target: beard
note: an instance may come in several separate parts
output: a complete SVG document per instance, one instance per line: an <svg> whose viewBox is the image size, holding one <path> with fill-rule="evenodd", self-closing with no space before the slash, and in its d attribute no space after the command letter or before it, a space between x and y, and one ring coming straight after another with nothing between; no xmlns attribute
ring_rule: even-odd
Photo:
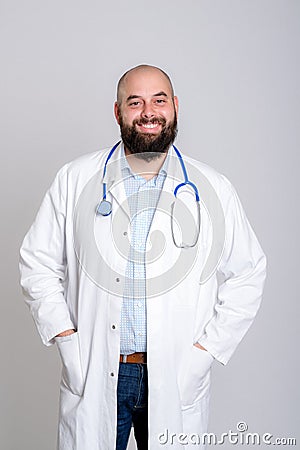
<svg viewBox="0 0 300 450"><path fill-rule="evenodd" d="M135 155L136 157L147 161L148 162L160 157L162 153L166 153L169 147L171 146L175 139L177 134L177 117L174 109L174 118L172 122L167 125L166 120L162 117L155 117L148 120L144 118L140 119L135 119L132 123L132 125L126 125L123 120L122 115L119 116L119 121L122 139L125 147L130 153ZM151 123L159 123L162 127L161 131L158 135L149 133L142 133L136 130L136 125L149 124Z"/></svg>

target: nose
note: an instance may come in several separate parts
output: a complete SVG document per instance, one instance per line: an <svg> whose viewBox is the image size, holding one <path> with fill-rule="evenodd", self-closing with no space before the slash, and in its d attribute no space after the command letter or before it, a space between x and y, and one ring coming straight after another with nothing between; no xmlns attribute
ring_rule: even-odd
<svg viewBox="0 0 300 450"><path fill-rule="evenodd" d="M142 117L145 118L149 119L153 117L155 115L152 107L151 103L145 103L142 112Z"/></svg>

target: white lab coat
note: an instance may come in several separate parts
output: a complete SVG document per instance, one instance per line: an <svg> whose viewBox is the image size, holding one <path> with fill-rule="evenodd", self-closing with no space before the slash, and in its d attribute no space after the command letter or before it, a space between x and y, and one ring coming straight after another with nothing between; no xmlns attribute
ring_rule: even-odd
<svg viewBox="0 0 300 450"><path fill-rule="evenodd" d="M111 216L95 218L95 209L102 195L103 166L109 149L80 157L60 170L45 197L35 220L24 240L21 250L21 282L25 296L43 343L48 346L56 342L63 364L60 392L59 450L111 450L115 449L117 404L116 395L120 347L120 317L122 301L122 286L127 260L119 254L123 239L128 240L127 203L118 160L121 149L115 151L106 172L105 179L113 210ZM251 324L260 304L265 276L265 256L246 218L236 193L227 179L209 167L190 158L184 157L190 180L197 185L201 198L201 231L198 243L194 248L178 249L172 239L169 214L175 186L184 180L179 162L171 147L168 174L163 187L166 199L160 198L148 238L153 249L160 247L162 235L165 240L159 256L147 260L147 339L149 390L149 449L154 450L162 448L181 449L189 434L205 432L207 426L211 362L215 359L225 365ZM59 333L72 327L78 331L69 337L53 338ZM213 241L216 242L215 272L210 261ZM189 188L183 188L188 197L187 205L195 204ZM192 345L198 341L206 348L206 352ZM191 448L202 448L191 443Z"/></svg>

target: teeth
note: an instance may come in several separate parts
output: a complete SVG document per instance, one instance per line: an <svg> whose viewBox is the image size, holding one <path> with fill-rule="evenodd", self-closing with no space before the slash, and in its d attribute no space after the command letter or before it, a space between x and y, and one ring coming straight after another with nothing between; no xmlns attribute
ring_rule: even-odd
<svg viewBox="0 0 300 450"><path fill-rule="evenodd" d="M155 124L151 123L149 124L143 124L144 129L145 128L147 128L151 129L156 127L157 126L156 122Z"/></svg>

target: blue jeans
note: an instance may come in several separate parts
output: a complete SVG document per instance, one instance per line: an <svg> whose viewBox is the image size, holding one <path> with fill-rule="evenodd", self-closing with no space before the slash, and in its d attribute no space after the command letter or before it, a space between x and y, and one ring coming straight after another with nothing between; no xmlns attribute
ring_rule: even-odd
<svg viewBox="0 0 300 450"><path fill-rule="evenodd" d="M134 434L137 444L138 450L147 450L148 446L148 383L147 364L125 363L120 363L119 368L117 392L117 435L116 450L126 450L132 424L134 428Z"/></svg>

